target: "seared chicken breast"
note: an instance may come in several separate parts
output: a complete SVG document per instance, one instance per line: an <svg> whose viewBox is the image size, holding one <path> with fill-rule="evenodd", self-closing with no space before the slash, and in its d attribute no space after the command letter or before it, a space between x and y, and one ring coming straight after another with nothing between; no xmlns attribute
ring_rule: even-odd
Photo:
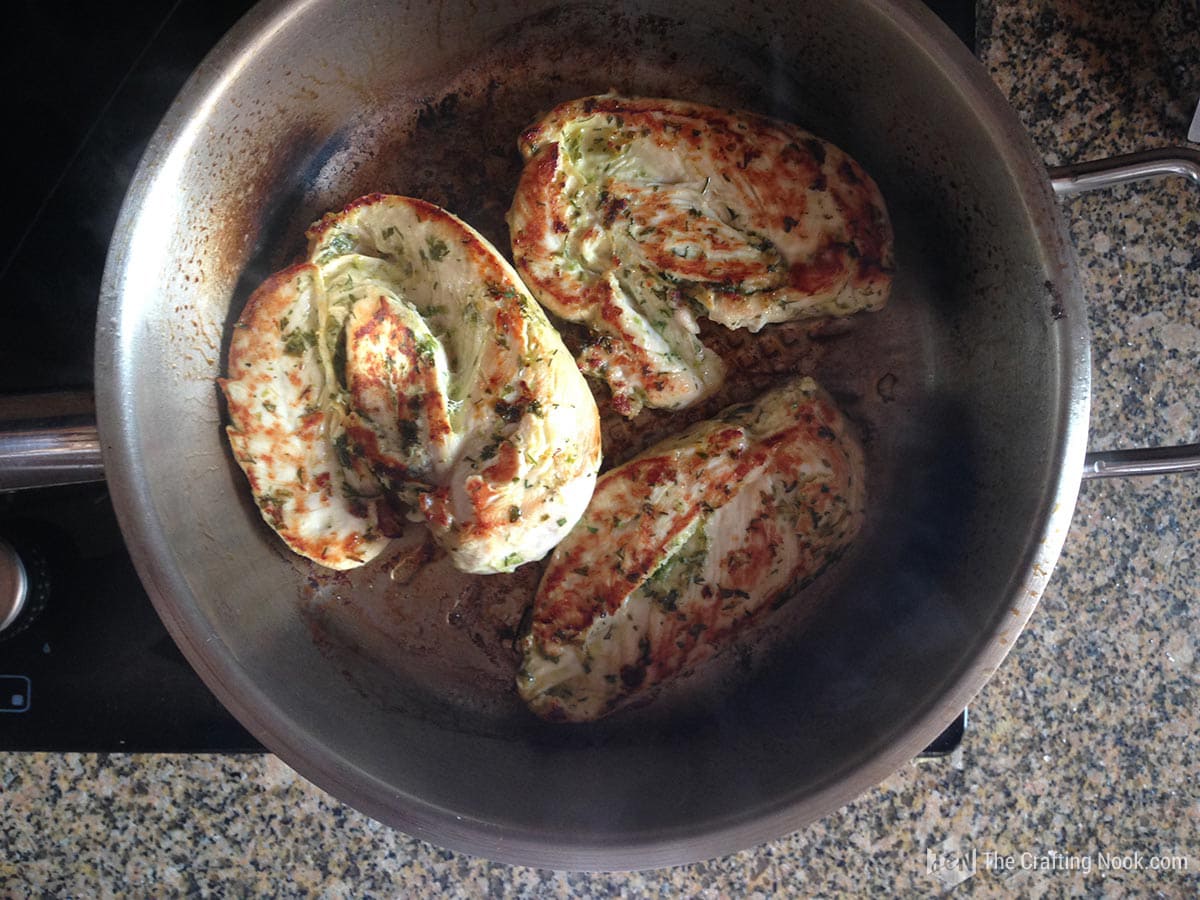
<svg viewBox="0 0 1200 900"><path fill-rule="evenodd" d="M697 316L706 316L728 327L758 330L769 323L812 317L841 316L882 307L888 295L893 265L893 239L887 212L877 186L855 161L835 146L791 124L751 114L676 101L602 95L560 104L520 137L519 148L527 162L508 216L515 266L538 300L559 317L588 326L595 338L578 357L582 369L608 383L617 409L633 416L643 407L684 408L713 393L723 383L724 364L698 340Z"/></svg>
<svg viewBox="0 0 1200 900"><path fill-rule="evenodd" d="M379 554L390 540L380 530L377 503L353 489L330 438L331 416L324 402L327 381L316 342L321 272L315 265L304 263L270 276L250 297L233 331L228 358L228 378L221 380L231 422L226 431L235 457L244 472L263 517L293 551L332 569L342 570L362 565Z"/></svg>
<svg viewBox="0 0 1200 900"><path fill-rule="evenodd" d="M394 531L398 514L423 521L460 570L475 573L503 572L544 556L578 520L590 497L600 462L599 420L595 401L560 337L505 260L476 231L443 209L412 198L371 194L324 218L309 229L309 260L288 281L275 276L257 292L234 333L258 349L253 366L231 351L229 377L223 384L230 410L229 436L268 521L301 555L337 569L359 564L381 549L380 519ZM291 505L263 502L260 455L236 451L252 443L267 449L270 459L286 450L288 463L302 447L322 460L330 476L329 503L340 511L336 523L304 544L287 538L300 524ZM311 505L313 468L285 487L297 509ZM259 392L262 369L290 384L286 397L267 397ZM371 548L355 555L335 550L355 533ZM284 288L300 298L288 306L280 294Z"/></svg>
<svg viewBox="0 0 1200 900"><path fill-rule="evenodd" d="M755 403L736 406L602 475L583 518L553 553L536 593L529 632L522 638L523 664L517 679L519 693L535 713L551 720L580 721L599 718L713 655L731 635L818 574L845 549L862 525L865 497L862 455L837 408L810 378L800 378L766 394Z"/></svg>

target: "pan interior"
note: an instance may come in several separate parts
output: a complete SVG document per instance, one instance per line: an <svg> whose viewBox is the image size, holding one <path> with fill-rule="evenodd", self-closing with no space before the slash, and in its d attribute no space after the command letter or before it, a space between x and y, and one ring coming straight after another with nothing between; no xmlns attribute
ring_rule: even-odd
<svg viewBox="0 0 1200 900"><path fill-rule="evenodd" d="M281 756L334 793L415 834L490 856L559 865L671 862L728 851L828 811L805 802L883 753L962 683L1012 617L1055 487L1064 423L1061 297L1024 185L955 81L887 8L869 2L813 3L689 6L686 20L673 5L430 4L312 2L261 6L226 40L186 90L144 162L111 258L100 353L114 369L108 433L122 433L110 466L140 570L179 643L219 695ZM783 350L788 370L814 374L862 431L869 466L870 522L851 552L758 634L727 652L706 681L693 680L653 705L580 729L541 724L523 711L511 687L514 630L539 574L535 565L490 580L459 575L442 560L422 566L419 532L368 568L333 576L290 556L261 521L222 435L223 413L216 387L232 321L260 279L302 251L304 226L323 213L372 190L410 194L446 206L506 250L504 217L518 177L517 132L556 101L609 90L735 106L790 119L846 148L878 179L897 230L899 273L889 308L814 337L797 328L761 334ZM735 379L730 396L751 396L776 369ZM752 338L727 338L730 354L760 354ZM645 435L675 427L661 416L647 421Z"/></svg>

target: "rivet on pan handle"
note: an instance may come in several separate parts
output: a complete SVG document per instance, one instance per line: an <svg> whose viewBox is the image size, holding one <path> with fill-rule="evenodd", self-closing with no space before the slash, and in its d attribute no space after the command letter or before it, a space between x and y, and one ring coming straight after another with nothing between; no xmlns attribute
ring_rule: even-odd
<svg viewBox="0 0 1200 900"><path fill-rule="evenodd" d="M1187 177L1200 186L1200 151L1181 147L1171 147L1051 168L1049 172L1053 188L1058 195L1065 196L1136 181L1170 175ZM1154 475L1200 470L1200 443L1176 446L1087 453L1083 474L1084 479L1121 476Z"/></svg>

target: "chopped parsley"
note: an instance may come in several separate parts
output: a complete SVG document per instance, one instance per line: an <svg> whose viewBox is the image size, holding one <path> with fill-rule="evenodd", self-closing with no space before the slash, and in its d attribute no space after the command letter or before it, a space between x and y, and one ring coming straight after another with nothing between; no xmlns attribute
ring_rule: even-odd
<svg viewBox="0 0 1200 900"><path fill-rule="evenodd" d="M434 359L438 343L434 337L426 335L420 338L416 342L416 346L419 353L426 360L431 361Z"/></svg>
<svg viewBox="0 0 1200 900"><path fill-rule="evenodd" d="M355 243L352 236L344 232L337 232L329 241L324 251L314 261L319 264L327 262L352 250Z"/></svg>
<svg viewBox="0 0 1200 900"><path fill-rule="evenodd" d="M308 330L296 329L287 334L284 341L284 352L290 356L302 356L305 350L316 345L317 340L315 332Z"/></svg>
<svg viewBox="0 0 1200 900"><path fill-rule="evenodd" d="M338 461L342 468L350 468L353 461L352 454L346 433L341 433L336 438L333 445Z"/></svg>

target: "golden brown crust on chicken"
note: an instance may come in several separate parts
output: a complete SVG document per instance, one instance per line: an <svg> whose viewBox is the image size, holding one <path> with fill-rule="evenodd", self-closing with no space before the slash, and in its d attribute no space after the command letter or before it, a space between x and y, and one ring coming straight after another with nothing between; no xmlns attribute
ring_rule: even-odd
<svg viewBox="0 0 1200 900"><path fill-rule="evenodd" d="M304 432L289 420L271 432L230 404L237 434L284 448L302 443L319 449L332 478L340 479L346 513L365 511L364 522L395 507L424 522L458 568L477 573L507 571L546 554L577 519L589 499L600 461L599 420L594 398L558 335L505 260L477 232L443 209L417 199L376 194L361 198L310 227L309 262L296 269L306 284L305 300L286 323L277 316L290 302L281 293L291 282L276 275L259 291L249 309L270 309L242 326L269 366L284 367L311 408L314 427ZM255 387L231 354L227 396L254 404ZM290 506L266 520L283 535L292 529ZM304 555L325 565L331 550L288 543ZM302 503L307 484L287 488ZM290 405L280 415L296 417Z"/></svg>
<svg viewBox="0 0 1200 900"><path fill-rule="evenodd" d="M527 161L509 216L514 262L537 299L558 316L591 327L597 339L580 357L581 368L609 382L616 404L632 416L644 405L679 409L713 393L721 383L725 369L696 337L695 317L704 315L730 328L760 329L768 323L878 309L886 302L893 266L892 232L879 189L861 167L840 149L792 125L748 113L667 100L604 95L561 104L523 134L518 145Z"/></svg>
<svg viewBox="0 0 1200 900"><path fill-rule="evenodd" d="M324 378L314 343L306 338L317 328L315 299L320 275L316 266L304 263L272 275L252 294L235 326L228 356L228 377L219 381L227 402L230 423L226 430L235 458L244 471L263 517L293 551L331 569L346 569L361 565L380 553L388 540L380 531L375 500L356 496L346 489L345 478L328 438L329 414L319 401Z"/></svg>
<svg viewBox="0 0 1200 900"><path fill-rule="evenodd" d="M645 452L601 477L584 517L552 554L535 598L530 631L523 639L524 662L517 688L535 713L554 720L596 719L710 656L735 632L767 611L777 599L815 576L844 550L861 526L865 497L862 455L837 408L811 379L802 377L764 395L757 403L739 405Z"/></svg>

